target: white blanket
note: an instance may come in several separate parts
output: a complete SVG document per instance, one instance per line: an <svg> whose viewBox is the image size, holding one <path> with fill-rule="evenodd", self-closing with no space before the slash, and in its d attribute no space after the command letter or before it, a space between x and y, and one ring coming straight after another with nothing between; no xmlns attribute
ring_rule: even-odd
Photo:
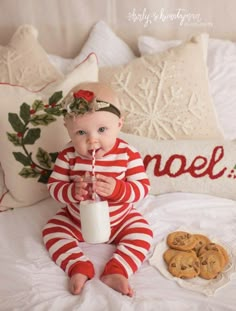
<svg viewBox="0 0 236 311"><path fill-rule="evenodd" d="M77 296L71 295L68 290L68 279L64 272L50 259L41 239L41 230L46 221L55 214L60 205L48 198L34 206L0 213L0 311L7 311L65 311L71 310L90 311L99 311L110 310L115 311L126 310L130 311L171 310L190 310L191 304L191 310L210 310L214 311L235 310L236 300L236 281L235 274L229 283L220 289L212 296L207 296L201 293L180 287L175 281L167 279L156 269L146 261L138 272L129 279L135 293L134 297L130 298L122 295L106 286L98 279L105 263L111 255L114 249L114 245L91 245L84 243L83 248L95 265L96 274L95 278L87 282L81 295ZM186 193L173 193L156 197L150 195L136 207L143 213L150 223L154 232L154 241L150 256L153 252L157 243L163 240L170 231L174 231L181 226L192 226L201 230L236 249L236 202L230 200L217 198L212 196Z"/></svg>

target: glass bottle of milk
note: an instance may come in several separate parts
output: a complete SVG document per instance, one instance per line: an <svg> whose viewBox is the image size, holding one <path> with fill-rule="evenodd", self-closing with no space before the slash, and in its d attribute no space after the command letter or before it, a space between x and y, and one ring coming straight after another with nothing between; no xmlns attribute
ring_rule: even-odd
<svg viewBox="0 0 236 311"><path fill-rule="evenodd" d="M93 184L96 180L94 176L86 176L84 181L88 183L88 195L85 200L80 202L80 208L81 228L83 237L86 243L104 243L108 241L110 236L111 231L110 227L109 208L107 201L102 201L100 197L93 190Z"/></svg>

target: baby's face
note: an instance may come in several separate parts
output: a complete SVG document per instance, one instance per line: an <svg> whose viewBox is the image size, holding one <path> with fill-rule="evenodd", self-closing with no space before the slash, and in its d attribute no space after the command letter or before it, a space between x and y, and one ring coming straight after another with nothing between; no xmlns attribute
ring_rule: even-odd
<svg viewBox="0 0 236 311"><path fill-rule="evenodd" d="M123 123L122 119L118 118L115 114L105 111L98 111L96 112L88 113L82 116L71 118L66 119L65 122L68 132L76 151L82 156L88 158L92 158L92 152L95 148L95 157L99 158L103 157L106 153L110 151L114 145L119 132L121 128Z"/></svg>

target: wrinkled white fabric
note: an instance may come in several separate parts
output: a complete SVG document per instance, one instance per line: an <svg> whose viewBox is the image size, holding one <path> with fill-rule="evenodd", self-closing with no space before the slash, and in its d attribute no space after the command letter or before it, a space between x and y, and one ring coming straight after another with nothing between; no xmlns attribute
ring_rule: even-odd
<svg viewBox="0 0 236 311"><path fill-rule="evenodd" d="M7 311L44 311L53 310L58 311L77 310L81 311L127 310L131 311L170 310L188 310L191 304L191 310L210 310L214 311L231 310L235 309L236 299L235 295L236 287L236 281L235 277L212 297L207 297L199 293L182 288L174 281L169 280L162 276L159 271L145 262L139 271L130 278L131 285L136 293L133 298L126 297L114 291L102 283L99 279L103 266L114 250L114 246L105 244L97 245L82 244L84 251L94 263L96 272L95 278L87 282L80 296L72 296L68 290L68 279L64 272L53 263L43 245L41 237L41 230L46 221L53 216L60 206L50 198L33 206L0 213L0 275L1 279L0 286L0 311ZM236 247L236 202L211 196L186 193L172 193L157 197L149 196L136 207L142 212L150 223L154 232L154 242L150 257L156 245L171 231L183 225L196 226L216 237Z"/></svg>

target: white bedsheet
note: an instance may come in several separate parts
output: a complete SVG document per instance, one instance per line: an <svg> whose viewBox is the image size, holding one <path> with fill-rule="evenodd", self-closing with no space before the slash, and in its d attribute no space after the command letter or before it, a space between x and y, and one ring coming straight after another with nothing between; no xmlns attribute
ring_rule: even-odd
<svg viewBox="0 0 236 311"><path fill-rule="evenodd" d="M68 290L68 279L63 271L53 263L43 245L41 238L41 230L46 221L53 216L59 207L52 199L47 199L33 206L0 213L0 311L47 311L51 310L60 311L102 311L106 310L121 311L182 310L200 310L209 311L236 310L236 276L224 287L217 291L214 296L207 296L197 292L182 288L174 281L169 280L162 276L159 271L145 262L139 271L131 277L130 282L135 291L135 295L131 298L124 296L114 291L99 281L99 275L102 271L104 265L114 250L114 245L93 245L83 244L84 251L88 254L95 265L96 274L95 278L87 282L80 297L71 295ZM155 237L152 252L157 243L161 241L168 233L183 225L190 225L205 231L223 242L229 243L232 247L236 248L236 202L211 196L182 193L172 193L156 197L150 196L136 206L143 212L153 228Z"/></svg>

